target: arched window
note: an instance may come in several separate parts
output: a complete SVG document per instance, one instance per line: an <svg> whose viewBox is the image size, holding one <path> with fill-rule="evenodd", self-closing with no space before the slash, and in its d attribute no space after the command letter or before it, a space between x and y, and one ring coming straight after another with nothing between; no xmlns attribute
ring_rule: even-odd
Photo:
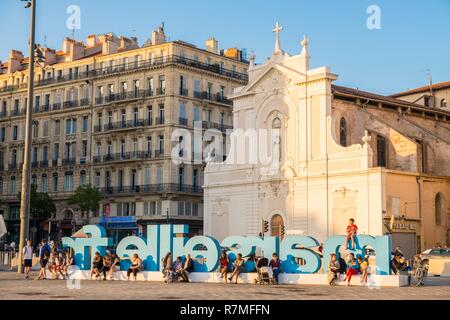
<svg viewBox="0 0 450 320"><path fill-rule="evenodd" d="M387 147L386 138L380 135L377 135L377 165L380 167L386 167L387 163Z"/></svg>
<svg viewBox="0 0 450 320"><path fill-rule="evenodd" d="M447 101L445 98L441 100L440 105L441 108L447 108Z"/></svg>
<svg viewBox="0 0 450 320"><path fill-rule="evenodd" d="M438 193L435 198L435 223L438 227L439 226L442 224L442 215L444 211L444 201L443 197L441 193Z"/></svg>
<svg viewBox="0 0 450 320"><path fill-rule="evenodd" d="M347 123L344 117L343 116L340 120L340 127L339 131L340 135L340 139L339 140L341 145L345 147L347 147Z"/></svg>
<svg viewBox="0 0 450 320"><path fill-rule="evenodd" d="M282 229L284 226L284 222L282 216L278 214L277 214L272 217L270 222L271 230L271 236L278 236L282 237Z"/></svg>
<svg viewBox="0 0 450 320"><path fill-rule="evenodd" d="M275 129L280 129L281 127L281 121L278 117L274 119L272 123L272 128Z"/></svg>

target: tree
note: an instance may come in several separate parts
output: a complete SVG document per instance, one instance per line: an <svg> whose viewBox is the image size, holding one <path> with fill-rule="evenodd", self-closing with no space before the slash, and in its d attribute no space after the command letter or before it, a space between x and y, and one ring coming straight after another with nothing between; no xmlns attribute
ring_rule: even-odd
<svg viewBox="0 0 450 320"><path fill-rule="evenodd" d="M32 219L37 220L43 220L51 218L52 214L56 214L56 207L53 201L47 193L41 193L36 191L36 186L32 184L31 188L30 199L30 214ZM21 192L19 192L17 196L20 201L21 198Z"/></svg>
<svg viewBox="0 0 450 320"><path fill-rule="evenodd" d="M80 210L83 218L87 214L86 216L88 219L90 210L95 212L98 211L100 206L101 196L100 192L95 188L88 184L89 185L79 186L73 195L69 199L69 204L73 204L78 206Z"/></svg>

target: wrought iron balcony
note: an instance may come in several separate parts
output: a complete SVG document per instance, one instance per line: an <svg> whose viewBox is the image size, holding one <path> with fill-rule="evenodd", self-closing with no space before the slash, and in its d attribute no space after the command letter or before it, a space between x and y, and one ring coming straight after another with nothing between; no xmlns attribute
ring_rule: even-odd
<svg viewBox="0 0 450 320"><path fill-rule="evenodd" d="M70 101L65 101L63 104L63 108L70 108L77 107L79 105L77 100L68 100Z"/></svg>
<svg viewBox="0 0 450 320"><path fill-rule="evenodd" d="M157 88L156 93L156 95L164 95L165 93L165 88Z"/></svg>
<svg viewBox="0 0 450 320"><path fill-rule="evenodd" d="M180 117L179 120L179 124L185 126L187 126L188 120L188 119Z"/></svg>
<svg viewBox="0 0 450 320"><path fill-rule="evenodd" d="M188 96L188 89L182 88L180 88L180 90L179 94L182 96Z"/></svg>
<svg viewBox="0 0 450 320"><path fill-rule="evenodd" d="M85 106L89 105L89 100L88 98L84 98L80 100L80 106Z"/></svg>
<svg viewBox="0 0 450 320"><path fill-rule="evenodd" d="M43 168L47 168L48 166L48 160L44 160L39 162L39 167Z"/></svg>
<svg viewBox="0 0 450 320"><path fill-rule="evenodd" d="M88 71L62 75L43 79L36 81L36 87L46 86L55 83L59 83L80 80L84 80L98 76L112 75L123 72L140 69L147 69L164 65L182 65L193 68L203 70L244 82L248 82L248 76L246 73L242 73L232 70L222 68L217 64L210 64L187 58L175 55L167 55L169 56L160 57L152 59L144 60L137 64L134 62L130 62L126 64L120 64L113 67L92 69ZM9 92L26 88L28 83L23 83L18 85L11 85L0 87L0 92Z"/></svg>
<svg viewBox="0 0 450 320"><path fill-rule="evenodd" d="M159 149L161 150L155 150L155 158L159 158L164 157L164 149Z"/></svg>
<svg viewBox="0 0 450 320"><path fill-rule="evenodd" d="M137 160L150 159L152 156L151 152L143 151L131 151L133 152L113 153L112 153L104 155L98 155L93 157L93 162L96 163L109 162L120 161Z"/></svg>
<svg viewBox="0 0 450 320"><path fill-rule="evenodd" d="M143 98L148 95L148 91L146 90L136 89L134 90L121 92L116 94L112 93L104 97L100 97L96 98L96 104L105 104L113 102L118 102L131 100L136 99Z"/></svg>
<svg viewBox="0 0 450 320"><path fill-rule="evenodd" d="M62 161L62 165L75 165L76 161L76 158L64 158Z"/></svg>
<svg viewBox="0 0 450 320"><path fill-rule="evenodd" d="M165 118L163 117L157 117L156 119L156 123L157 125L161 125L165 123Z"/></svg>
<svg viewBox="0 0 450 320"><path fill-rule="evenodd" d="M99 190L103 195L123 194L138 193L182 193L201 194L203 191L202 187L197 185L191 185L176 183L163 183L159 184L148 184L129 186L112 186L104 187Z"/></svg>
<svg viewBox="0 0 450 320"><path fill-rule="evenodd" d="M98 125L94 126L94 132L96 133L101 132L105 132L109 131L114 130L128 129L141 127L145 126L145 120L143 119L136 119L132 120L122 121L117 122L113 122L102 125Z"/></svg>

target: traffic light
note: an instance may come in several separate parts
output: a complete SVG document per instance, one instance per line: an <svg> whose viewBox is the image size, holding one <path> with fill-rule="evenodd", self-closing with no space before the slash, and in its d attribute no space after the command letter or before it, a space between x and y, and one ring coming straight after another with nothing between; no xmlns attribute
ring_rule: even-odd
<svg viewBox="0 0 450 320"><path fill-rule="evenodd" d="M265 220L264 221L263 219L262 224L263 233L265 233L269 231L269 222Z"/></svg>
<svg viewBox="0 0 450 320"><path fill-rule="evenodd" d="M285 225L282 225L281 228L281 236L284 236L285 234Z"/></svg>

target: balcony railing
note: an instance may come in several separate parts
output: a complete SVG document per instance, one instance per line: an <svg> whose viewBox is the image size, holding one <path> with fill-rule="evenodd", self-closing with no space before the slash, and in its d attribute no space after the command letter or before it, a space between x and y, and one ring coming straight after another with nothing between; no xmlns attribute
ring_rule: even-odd
<svg viewBox="0 0 450 320"><path fill-rule="evenodd" d="M165 118L163 117L157 117L156 119L156 123L157 125L161 125L165 123Z"/></svg>
<svg viewBox="0 0 450 320"><path fill-rule="evenodd" d="M39 167L43 168L47 168L48 166L48 160L44 160L39 162Z"/></svg>
<svg viewBox="0 0 450 320"><path fill-rule="evenodd" d="M160 158L164 157L164 153L165 154L163 149L159 150L155 150L155 158Z"/></svg>
<svg viewBox="0 0 450 320"><path fill-rule="evenodd" d="M165 88L157 88L156 93L156 95L164 95L165 93Z"/></svg>
<svg viewBox="0 0 450 320"><path fill-rule="evenodd" d="M143 151L134 151L130 152L118 153L114 153L103 155L98 155L93 157L93 162L96 163L108 162L119 161L138 160L141 159L150 159L152 156L151 152Z"/></svg>
<svg viewBox="0 0 450 320"><path fill-rule="evenodd" d="M125 101L142 98L149 96L149 91L147 90L135 89L137 90L126 91L119 93L113 94L113 93L103 97L97 97L95 101L96 106L97 105L101 104L105 104L113 102L118 102Z"/></svg>
<svg viewBox="0 0 450 320"><path fill-rule="evenodd" d="M79 104L77 100L68 100L70 101L65 101L63 104L63 108L70 108L77 107Z"/></svg>
<svg viewBox="0 0 450 320"><path fill-rule="evenodd" d="M181 117L179 119L179 124L185 126L187 126L188 120L188 119Z"/></svg>
<svg viewBox="0 0 450 320"><path fill-rule="evenodd" d="M75 165L76 161L76 159L74 158L64 158L62 161L62 165Z"/></svg>
<svg viewBox="0 0 450 320"><path fill-rule="evenodd" d="M202 125L203 129L216 129L221 131L225 131L229 129L231 129L234 127L231 125L223 124L212 122L206 121L202 121Z"/></svg>
<svg viewBox="0 0 450 320"><path fill-rule="evenodd" d="M188 96L188 89L182 88L180 88L180 90L179 94L182 96Z"/></svg>
<svg viewBox="0 0 450 320"><path fill-rule="evenodd" d="M103 195L121 194L138 193L190 193L199 194L203 192L203 190L201 186L183 184L175 183L164 183L160 184L147 184L131 186L114 186L104 187L99 190Z"/></svg>
<svg viewBox="0 0 450 320"><path fill-rule="evenodd" d="M128 129L133 128L142 127L146 124L144 119L136 119L132 120L122 121L109 123L102 125L95 125L94 128L94 132L96 133L104 131L118 130L123 129Z"/></svg>
<svg viewBox="0 0 450 320"><path fill-rule="evenodd" d="M74 74L69 73L59 76L42 79L35 82L35 86L38 87L56 83L60 83L77 80L86 80L86 79L98 76L112 75L126 71L141 69L146 69L163 65L168 65L172 64L188 66L192 68L204 70L240 81L247 82L249 76L245 73L241 73L236 71L223 68L216 64L210 64L187 58L175 55L170 55L153 59L144 60L137 64L134 62L130 62L126 64L122 64L107 68L100 68ZM27 83L23 83L18 85L9 85L0 88L0 92L8 92L27 88Z"/></svg>

